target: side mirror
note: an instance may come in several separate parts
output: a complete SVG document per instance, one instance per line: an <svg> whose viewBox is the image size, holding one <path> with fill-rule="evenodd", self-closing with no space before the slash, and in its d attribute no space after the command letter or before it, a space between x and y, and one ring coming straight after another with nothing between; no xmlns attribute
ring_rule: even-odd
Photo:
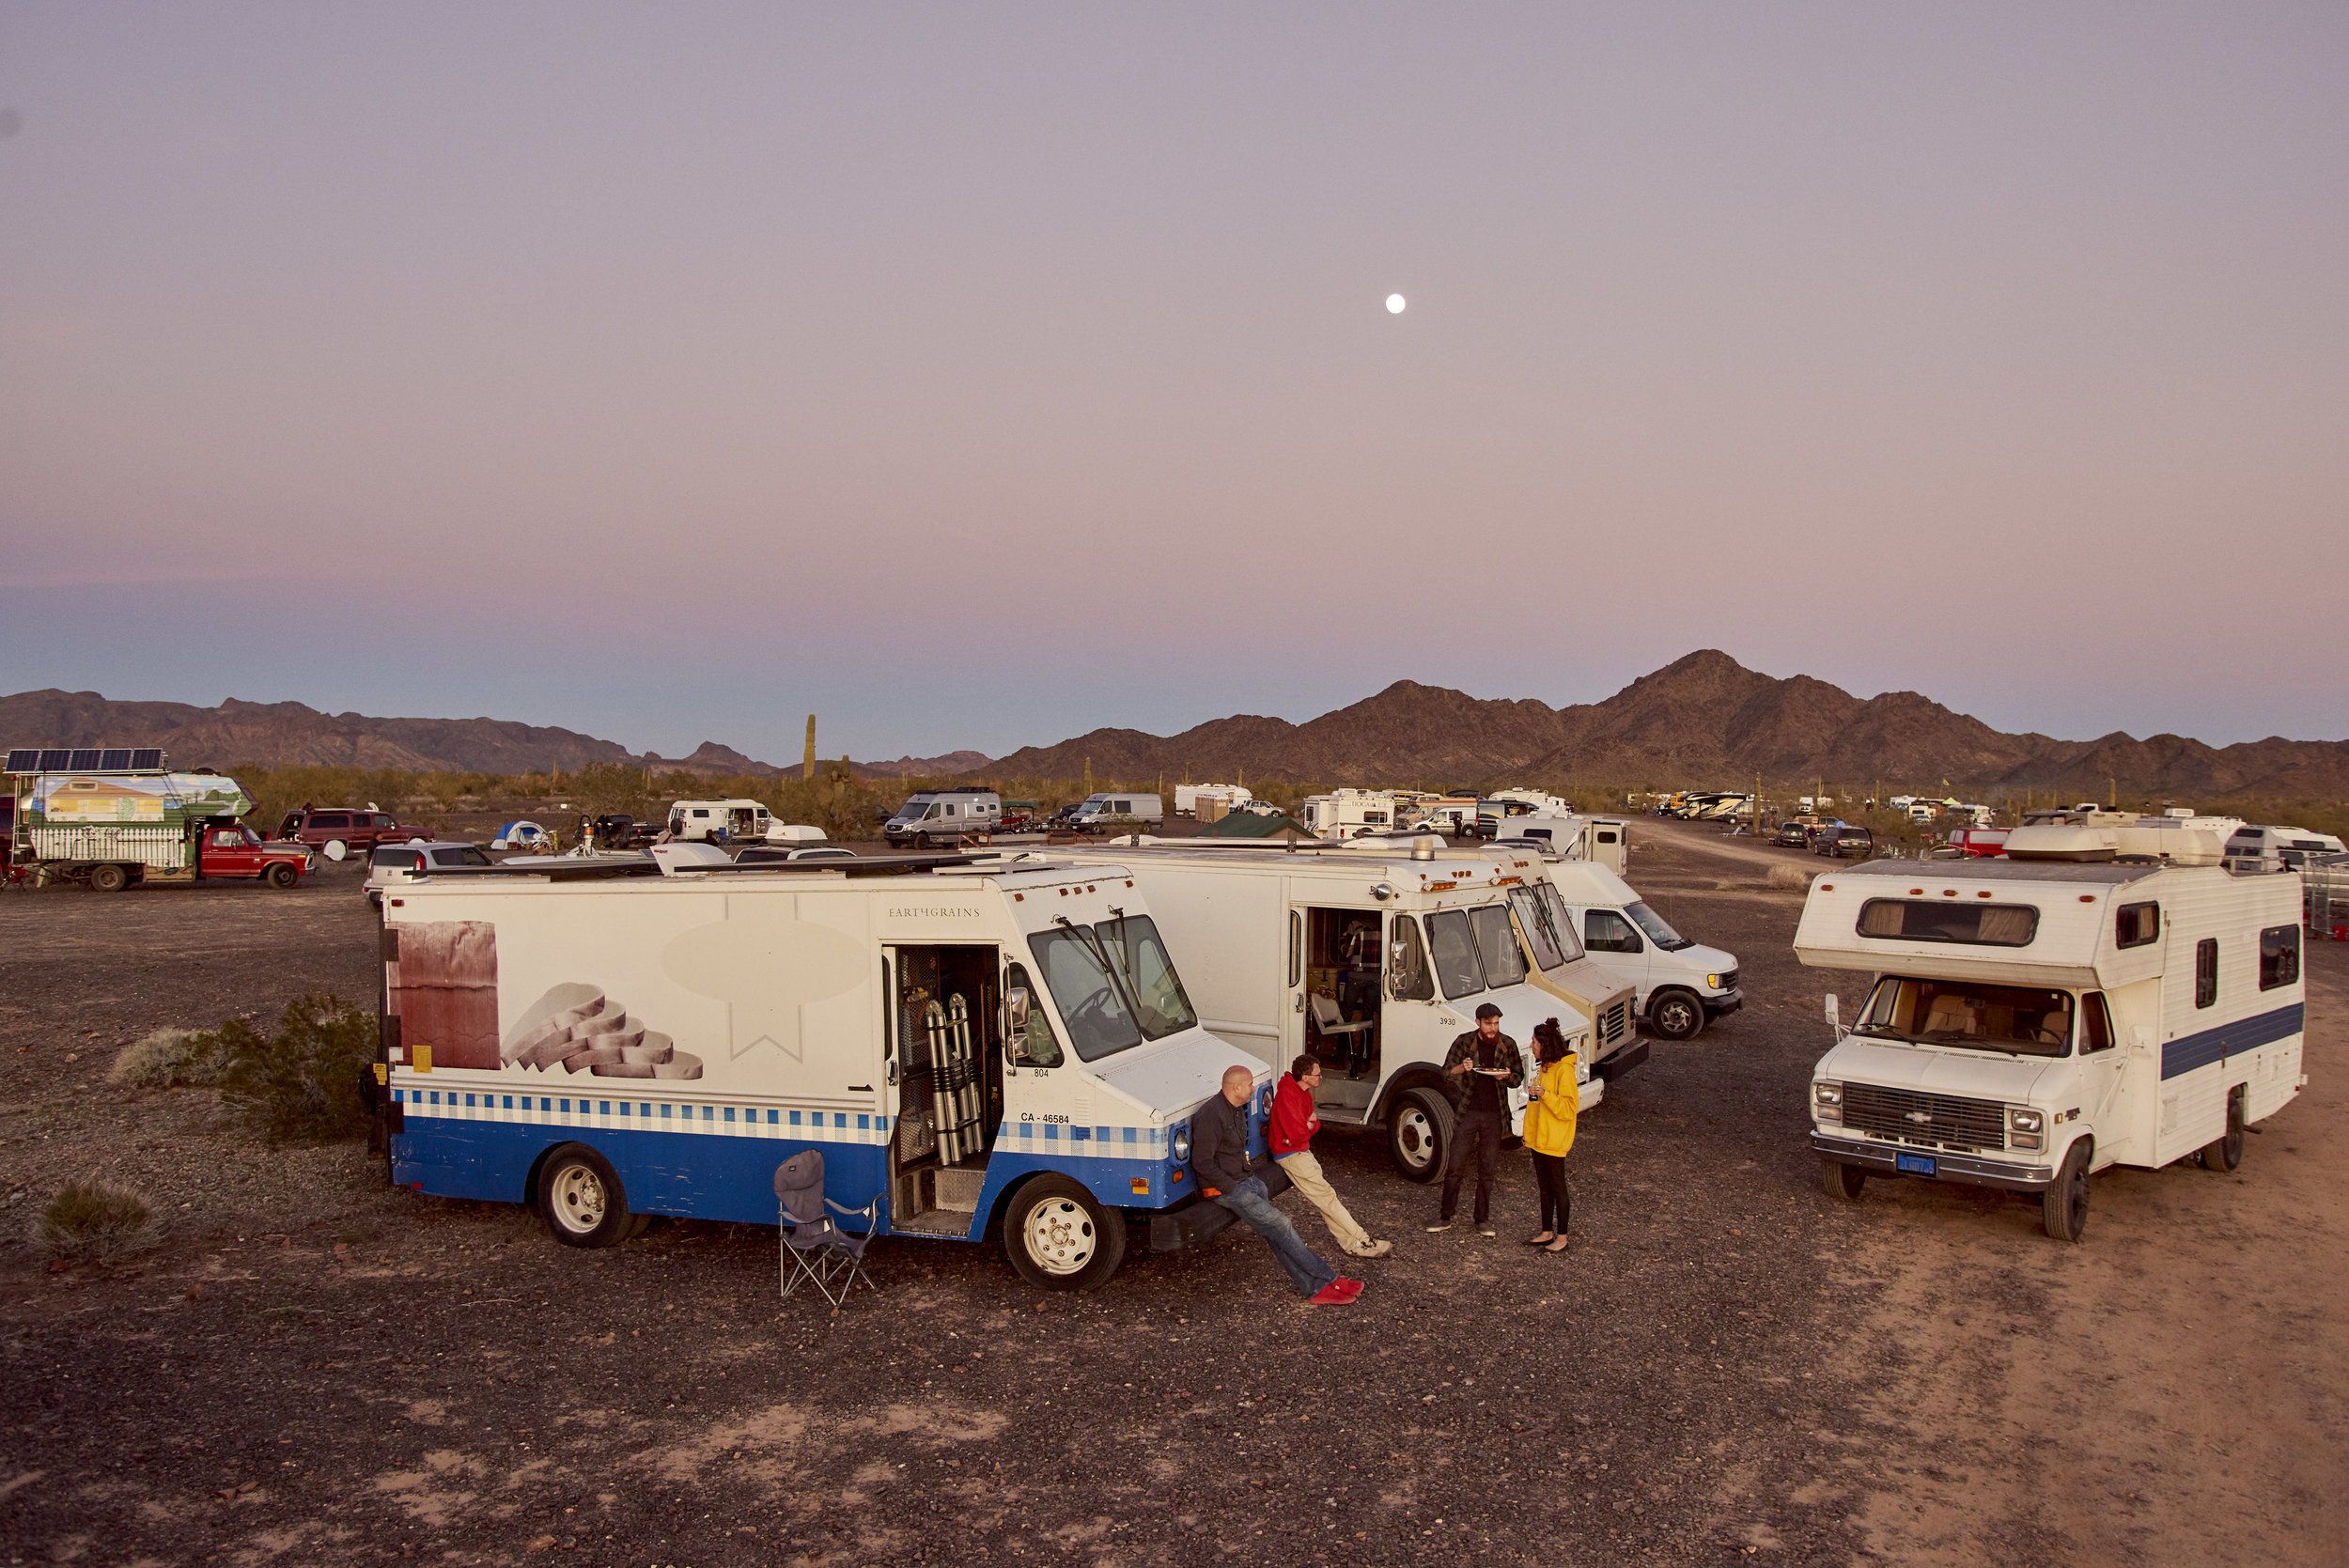
<svg viewBox="0 0 2349 1568"><path fill-rule="evenodd" d="M1830 992L1824 999L1824 1020L1829 1027L1840 1029L1840 1008L1838 996Z"/></svg>
<svg viewBox="0 0 2349 1568"><path fill-rule="evenodd" d="M1010 987L1005 992L1005 1017L1007 1036L1016 1041L1023 1041L1029 1025L1031 1007L1030 992L1024 987Z"/></svg>

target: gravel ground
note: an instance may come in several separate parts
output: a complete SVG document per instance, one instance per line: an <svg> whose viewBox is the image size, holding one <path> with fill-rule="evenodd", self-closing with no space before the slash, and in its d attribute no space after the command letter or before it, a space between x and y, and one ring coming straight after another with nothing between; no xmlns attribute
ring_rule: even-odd
<svg viewBox="0 0 2349 1568"><path fill-rule="evenodd" d="M891 1239L873 1252L881 1290L836 1315L777 1296L772 1231L677 1221L601 1253L557 1249L522 1211L394 1192L357 1147L279 1153L241 1144L202 1091L118 1091L104 1081L115 1050L152 1027L273 1013L303 990L372 993L371 921L347 867L295 891L163 889L0 897L0 1548L10 1562L589 1561L680 1563L1230 1562L1975 1560L2011 1551L2069 1562L2225 1560L2225 1541L2255 1538L2263 1560L2321 1562L2345 1533L2324 1471L2341 1434L2341 1160L2311 1133L2340 1096L2313 1092L2263 1127L2238 1183L2186 1168L2105 1178L2088 1246L2058 1250L2021 1203L1915 1183L1832 1205L1805 1150L1802 1086L1826 1040L1813 977L1788 949L1801 894L1765 887L1766 858L1722 859L1705 837L1643 828L1633 878L1685 932L1739 954L1749 1006L1611 1087L1569 1157L1576 1247L1559 1258L1529 1252L1533 1183L1521 1156L1504 1163L1499 1239L1421 1231L1435 1195L1392 1175L1376 1141L1324 1137L1323 1162L1361 1219L1397 1244L1354 1309L1304 1309L1260 1243L1240 1232L1200 1253L1136 1257L1091 1296L1037 1296L991 1249ZM48 1272L21 1239L25 1219L61 1181L95 1169L138 1187L167 1219L163 1246L127 1265ZM2312 949L2310 1073L2322 1092L2349 955Z"/></svg>

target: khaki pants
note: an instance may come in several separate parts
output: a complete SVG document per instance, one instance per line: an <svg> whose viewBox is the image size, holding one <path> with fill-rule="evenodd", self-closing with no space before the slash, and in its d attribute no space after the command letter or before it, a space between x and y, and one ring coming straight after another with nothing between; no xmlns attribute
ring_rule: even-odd
<svg viewBox="0 0 2349 1568"><path fill-rule="evenodd" d="M1277 1163L1286 1172L1296 1189L1317 1209L1343 1250L1359 1255L1370 1250L1375 1243L1348 1212L1325 1176L1315 1157L1307 1151L1281 1157Z"/></svg>

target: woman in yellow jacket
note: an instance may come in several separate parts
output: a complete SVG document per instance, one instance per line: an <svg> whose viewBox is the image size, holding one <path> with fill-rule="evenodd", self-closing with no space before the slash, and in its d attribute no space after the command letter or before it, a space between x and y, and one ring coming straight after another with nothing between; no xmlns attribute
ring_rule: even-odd
<svg viewBox="0 0 2349 1568"><path fill-rule="evenodd" d="M1564 1173L1564 1157L1574 1140L1579 1099L1575 1055L1567 1047L1556 1017L1538 1025L1533 1032L1539 1067L1525 1115L1524 1141L1531 1152L1540 1191L1542 1230L1526 1242L1554 1254L1567 1250L1571 1203Z"/></svg>

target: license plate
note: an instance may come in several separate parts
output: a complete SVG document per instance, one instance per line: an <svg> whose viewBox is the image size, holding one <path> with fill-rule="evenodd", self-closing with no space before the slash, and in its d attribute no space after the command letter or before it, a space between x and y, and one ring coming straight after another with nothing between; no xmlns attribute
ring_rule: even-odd
<svg viewBox="0 0 2349 1568"><path fill-rule="evenodd" d="M1896 1168L1900 1172L1932 1176L1937 1174L1937 1162L1935 1157L1904 1153L1896 1156Z"/></svg>

